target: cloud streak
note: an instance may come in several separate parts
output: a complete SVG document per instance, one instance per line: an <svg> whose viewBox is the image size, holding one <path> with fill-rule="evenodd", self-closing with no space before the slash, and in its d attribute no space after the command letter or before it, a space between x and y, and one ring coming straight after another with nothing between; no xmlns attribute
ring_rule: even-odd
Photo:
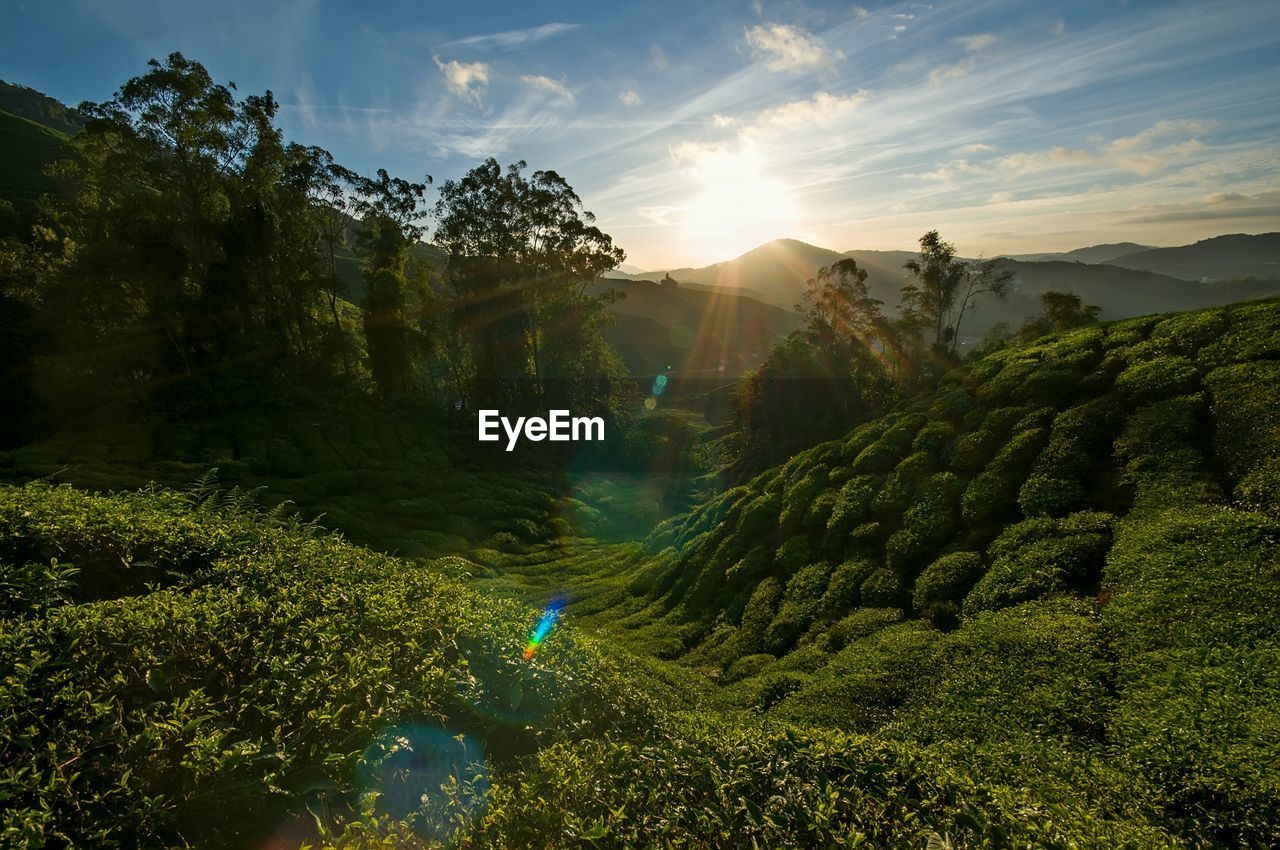
<svg viewBox="0 0 1280 850"><path fill-rule="evenodd" d="M443 43L439 48L459 48L510 50L534 46L547 40L580 28L581 24L558 22L553 22L538 26L471 36Z"/></svg>

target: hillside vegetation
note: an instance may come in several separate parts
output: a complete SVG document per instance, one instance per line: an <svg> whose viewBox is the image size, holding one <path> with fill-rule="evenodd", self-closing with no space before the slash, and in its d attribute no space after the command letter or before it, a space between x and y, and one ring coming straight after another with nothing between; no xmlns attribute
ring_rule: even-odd
<svg viewBox="0 0 1280 850"><path fill-rule="evenodd" d="M0 839L8 846L598 847L603 846L784 846L1045 843L1067 834L1081 844L1165 843L1159 829L1020 789L963 776L921 748L829 731L804 732L696 709L704 687L676 670L663 670L571 629L558 629L530 661L520 651L538 612L465 587L466 561L406 562L352 547L339 538L258 512L237 492L155 490L94 497L62 485L0 488L0 575L7 592L0 615L0 780Z"/></svg>
<svg viewBox="0 0 1280 850"><path fill-rule="evenodd" d="M678 660L720 681L717 704L811 728L835 728L911 742L981 775L1141 816L1192 842L1262 845L1280 840L1280 548L1280 415L1273 394L1280 377L1280 303L1270 302L1091 326L993 354L948 374L939 390L838 440L818 446L658 527L644 548L585 549L566 559L520 557L498 569L492 584L529 594L539 587L569 585L569 611L628 645Z"/></svg>

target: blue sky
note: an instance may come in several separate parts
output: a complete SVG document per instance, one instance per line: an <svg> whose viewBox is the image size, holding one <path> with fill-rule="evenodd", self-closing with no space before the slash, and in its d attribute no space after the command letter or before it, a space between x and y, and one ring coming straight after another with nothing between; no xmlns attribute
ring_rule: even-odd
<svg viewBox="0 0 1280 850"><path fill-rule="evenodd" d="M795 237L838 250L908 248L924 230L937 227L967 255L1062 250L1110 240L1178 245L1220 233L1280 230L1280 2L1095 2L1068 4L1001 2L824 3L820 2L475 3L341 3L323 0L187 3L159 0L8 1L0 44L0 78L38 88L67 102L104 99L151 58L179 49L246 93L270 88L283 105L281 120L290 139L325 146L350 167L441 179L458 176L487 155L562 172L637 266L654 269L724 260L773 237Z"/></svg>

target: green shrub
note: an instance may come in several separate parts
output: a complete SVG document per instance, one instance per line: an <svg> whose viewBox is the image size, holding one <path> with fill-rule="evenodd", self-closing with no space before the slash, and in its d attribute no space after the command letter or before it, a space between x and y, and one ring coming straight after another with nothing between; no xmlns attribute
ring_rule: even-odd
<svg viewBox="0 0 1280 850"><path fill-rule="evenodd" d="M946 421L931 421L918 432L912 443L912 447L915 452L925 452L935 458L940 457L943 448L955 437L956 430L954 425Z"/></svg>
<svg viewBox="0 0 1280 850"><path fill-rule="evenodd" d="M1201 374L1193 362L1183 357L1163 356L1147 361L1134 363L1118 375L1115 382L1116 390L1126 395L1131 403L1140 404L1195 391L1199 386Z"/></svg>
<svg viewBox="0 0 1280 850"><path fill-rule="evenodd" d="M817 563L800 568L787 583L784 595L777 614L769 625L764 637L764 650L777 655L783 655L809 627L817 613L826 588L831 568L829 564Z"/></svg>
<svg viewBox="0 0 1280 850"><path fill-rule="evenodd" d="M1048 438L1048 430L1032 429L1016 433L997 454L989 466L970 481L962 497L962 515L965 521L973 525L983 525L1005 516L1016 507L1021 487Z"/></svg>
<svg viewBox="0 0 1280 850"><path fill-rule="evenodd" d="M739 657L726 670L721 679L726 684L757 676L775 664L777 660L775 656L765 653L759 653Z"/></svg>
<svg viewBox="0 0 1280 850"><path fill-rule="evenodd" d="M980 556L972 552L955 552L943 556L929 565L916 579L913 594L913 604L918 611L933 603L960 602L982 575L985 568Z"/></svg>
<svg viewBox="0 0 1280 850"><path fill-rule="evenodd" d="M946 450L945 459L952 470L963 473L971 473L981 469L987 463L997 446L997 437L990 432L981 429L958 436Z"/></svg>
<svg viewBox="0 0 1280 850"><path fill-rule="evenodd" d="M763 646L763 637L766 630L776 615L783 588L776 578L769 576L764 579L756 586L744 608L739 625L740 654L748 654L760 652Z"/></svg>
<svg viewBox="0 0 1280 850"><path fill-rule="evenodd" d="M808 539L800 534L786 540L774 553L773 562L774 572L783 577L788 577L810 562L810 547Z"/></svg>
<svg viewBox="0 0 1280 850"><path fill-rule="evenodd" d="M831 651L837 652L852 642L868 636L879 630L902 620L902 609L896 608L856 608L828 628L828 646Z"/></svg>
<svg viewBox="0 0 1280 850"><path fill-rule="evenodd" d="M1206 382L1211 394L1211 413L1214 427L1213 448L1229 475L1236 480L1243 478L1255 467L1280 454L1280 406L1276 402L1275 388L1280 385L1280 362L1267 361L1236 365L1215 370L1207 376Z"/></svg>
<svg viewBox="0 0 1280 850"><path fill-rule="evenodd" d="M820 610L829 616L846 612L858 605L861 599L861 587L866 578L877 568L875 562L868 559L856 559L841 563L832 570L826 589L820 603Z"/></svg>
<svg viewBox="0 0 1280 850"><path fill-rule="evenodd" d="M1096 583L1101 574L1102 564L1111 541L1112 515L1096 512L1083 512L1059 520L1033 519L1010 527L992 544L988 552L990 567L964 599L964 612L968 617L985 610L996 610L1061 591L1087 588Z"/></svg>
<svg viewBox="0 0 1280 850"><path fill-rule="evenodd" d="M863 474L885 474L894 468L902 456L902 451L882 439L870 445L860 452L853 462L853 468L856 473Z"/></svg>
<svg viewBox="0 0 1280 850"><path fill-rule="evenodd" d="M881 608L901 607L903 599L903 585L900 576L888 568L879 568L874 571L864 580L860 592L860 598L864 606Z"/></svg>

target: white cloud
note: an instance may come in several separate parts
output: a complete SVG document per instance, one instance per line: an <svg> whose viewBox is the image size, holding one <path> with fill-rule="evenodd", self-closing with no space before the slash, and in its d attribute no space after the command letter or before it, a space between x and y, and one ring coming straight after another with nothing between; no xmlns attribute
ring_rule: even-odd
<svg viewBox="0 0 1280 850"><path fill-rule="evenodd" d="M635 90L627 90L619 93L619 100L625 107L632 108L639 106L642 102L641 96Z"/></svg>
<svg viewBox="0 0 1280 850"><path fill-rule="evenodd" d="M809 99L792 101L777 107L760 111L750 126L742 131L748 134L771 130L788 130L809 127L825 127L847 114L865 100L868 95L866 91L858 91L848 95L835 95L825 92L819 92Z"/></svg>
<svg viewBox="0 0 1280 850"><path fill-rule="evenodd" d="M953 149L952 152L959 155L968 155L978 153L989 152L995 150L994 146L984 143L972 143Z"/></svg>
<svg viewBox="0 0 1280 850"><path fill-rule="evenodd" d="M937 86L948 80L961 78L968 75L974 69L974 63L971 57L955 64L941 66L930 71L929 79L932 86Z"/></svg>
<svg viewBox="0 0 1280 850"><path fill-rule="evenodd" d="M571 103L576 103L575 96L562 82L543 75L525 75L520 78L525 84L554 96L561 98Z"/></svg>
<svg viewBox="0 0 1280 850"><path fill-rule="evenodd" d="M494 48L506 50L533 45L553 37L579 28L581 24L554 22L538 26L467 37L442 44L440 47L449 47Z"/></svg>
<svg viewBox="0 0 1280 850"><path fill-rule="evenodd" d="M723 129L733 126L739 121L733 117L717 113L712 116L712 122L715 127Z"/></svg>
<svg viewBox="0 0 1280 850"><path fill-rule="evenodd" d="M432 57L440 70L448 89L459 97L479 103L480 90L488 84L490 72L489 65L480 62L465 63L454 60L443 62L437 57Z"/></svg>
<svg viewBox="0 0 1280 850"><path fill-rule="evenodd" d="M783 24L755 25L746 34L747 41L756 59L763 60L770 70L796 73L821 69L830 65L832 61L844 57L840 51L830 51L820 39L800 28Z"/></svg>
<svg viewBox="0 0 1280 850"><path fill-rule="evenodd" d="M969 55L960 61L952 64L940 66L932 70L929 75L930 84L936 87L948 80L961 78L970 74L976 68L976 54L995 44L999 40L995 35L988 33L980 33L952 39L953 43L961 45Z"/></svg>
<svg viewBox="0 0 1280 850"><path fill-rule="evenodd" d="M977 52L991 46L997 42L998 38L993 34L987 32L954 38L954 42L964 47L964 49L970 52Z"/></svg>
<svg viewBox="0 0 1280 850"><path fill-rule="evenodd" d="M855 17L859 19L864 19L870 16L870 12L865 8L861 6L854 6L852 10Z"/></svg>

